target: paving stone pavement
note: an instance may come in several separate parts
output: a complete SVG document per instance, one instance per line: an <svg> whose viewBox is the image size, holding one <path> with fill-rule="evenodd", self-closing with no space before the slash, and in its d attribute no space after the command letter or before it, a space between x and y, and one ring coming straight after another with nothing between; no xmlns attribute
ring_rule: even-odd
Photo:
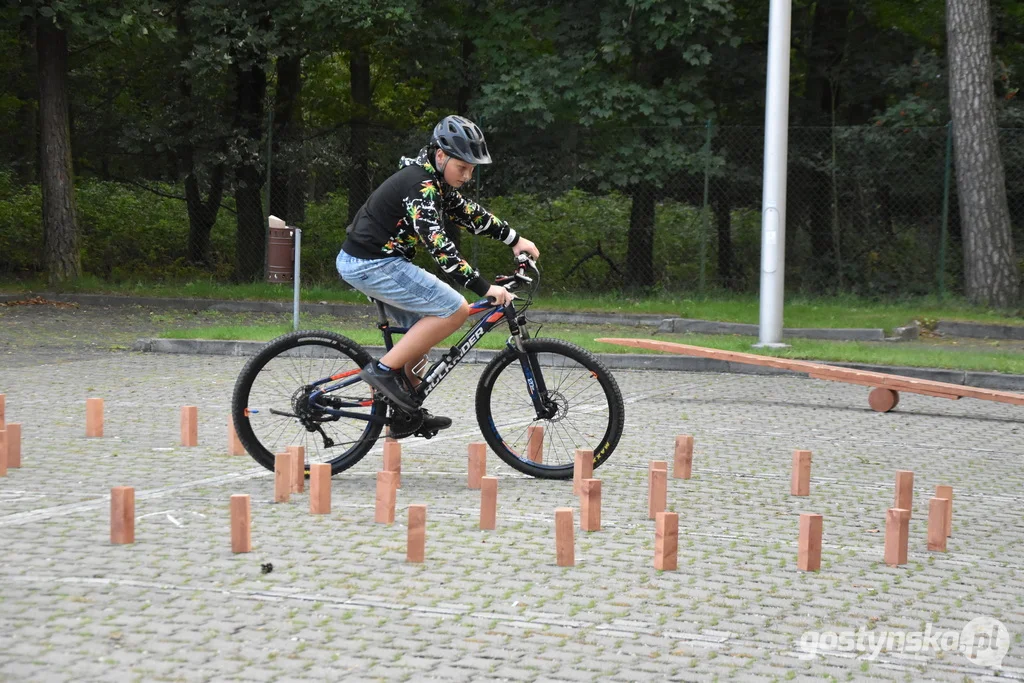
<svg viewBox="0 0 1024 683"><path fill-rule="evenodd" d="M403 441L403 474L395 525L373 524L374 474L381 464L381 448L332 481L333 512L316 518L308 514L308 492L274 505L272 476L247 457L226 456L226 422L231 389L244 358L98 352L68 357L13 352L0 368L8 420L24 423L23 467L0 479L0 681L153 681L508 680L517 681L776 680L1024 680L1024 470L1024 412L1015 406L904 395L895 413L870 412L864 388L795 378L632 371L615 372L627 403L625 436L610 460L594 474L603 480L602 531L576 534L576 567L555 567L553 510L565 505L579 509L570 484L522 477L489 453L487 470L499 478L498 529L478 531L478 493L466 488L466 445L480 440L471 401L480 366L461 366L431 398L429 408L455 418L455 426L432 440ZM808 652L805 632L854 631L875 637L899 631L953 632L982 615L1002 621L1012 641L999 668L981 666L954 652L900 653L898 640L878 653ZM679 571L653 570L654 524L646 518L647 462L671 458L674 436L695 434L694 477L669 481L669 508L680 514ZM897 468L915 471L909 564L895 569L882 564L883 529ZM954 527L947 554L926 551L927 506L936 484L954 485ZM109 488L120 484L136 488L136 544L109 544ZM822 571L804 574L795 568L799 512L824 514ZM234 493L251 494L253 553L231 554L227 502ZM428 505L426 562L405 564L405 507L413 502ZM788 494L792 450L814 451L811 496L797 499ZM199 405L200 447L178 447L178 409L183 404ZM85 398L106 398L106 438L84 438Z"/></svg>

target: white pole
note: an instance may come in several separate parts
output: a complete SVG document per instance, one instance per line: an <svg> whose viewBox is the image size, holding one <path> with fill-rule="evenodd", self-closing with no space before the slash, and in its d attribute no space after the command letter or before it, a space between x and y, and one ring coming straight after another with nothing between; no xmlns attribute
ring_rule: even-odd
<svg viewBox="0 0 1024 683"><path fill-rule="evenodd" d="M791 0L770 0L770 17L766 98L761 261L759 339L757 346L782 346L785 257L786 197L788 134L788 109L790 68Z"/></svg>
<svg viewBox="0 0 1024 683"><path fill-rule="evenodd" d="M301 229L295 228L295 236L294 273L293 318L293 328L296 332L299 328L300 285L301 246Z"/></svg>

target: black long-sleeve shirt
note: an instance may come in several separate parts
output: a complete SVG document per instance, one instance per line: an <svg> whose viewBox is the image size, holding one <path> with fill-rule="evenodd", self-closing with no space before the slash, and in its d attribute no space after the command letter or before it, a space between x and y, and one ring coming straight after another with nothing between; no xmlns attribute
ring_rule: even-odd
<svg viewBox="0 0 1024 683"><path fill-rule="evenodd" d="M480 296L486 295L489 284L460 254L444 230L444 220L449 221L475 234L488 236L512 246L520 239L515 230L476 203L465 199L457 190L448 185L428 157L429 148L423 148L416 159L402 157L401 168L373 192L357 213L347 232L343 250L357 258L378 259L397 255L412 261L418 241L422 243L445 274Z"/></svg>

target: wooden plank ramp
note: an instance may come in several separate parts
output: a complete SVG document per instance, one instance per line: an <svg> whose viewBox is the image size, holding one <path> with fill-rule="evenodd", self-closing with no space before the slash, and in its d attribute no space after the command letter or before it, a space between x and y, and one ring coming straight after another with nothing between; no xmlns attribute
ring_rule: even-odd
<svg viewBox="0 0 1024 683"><path fill-rule="evenodd" d="M1024 394L993 390L882 373L831 366L814 362L786 359L747 353L714 349L649 339L611 338L597 338L598 342L608 343L731 362L769 367L808 374L810 378L849 383L873 387L869 395L869 405L876 411L887 412L897 405L900 391L956 400L963 397L1020 405L1024 405Z"/></svg>

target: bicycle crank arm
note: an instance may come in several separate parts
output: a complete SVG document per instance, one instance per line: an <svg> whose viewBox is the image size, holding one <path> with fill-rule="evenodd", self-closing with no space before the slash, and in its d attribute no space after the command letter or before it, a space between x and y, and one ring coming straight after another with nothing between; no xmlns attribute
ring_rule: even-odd
<svg viewBox="0 0 1024 683"><path fill-rule="evenodd" d="M323 408L323 412L330 415L335 418L334 421L343 417L357 419L382 425L387 425L389 421L385 417L332 409L327 408Z"/></svg>

